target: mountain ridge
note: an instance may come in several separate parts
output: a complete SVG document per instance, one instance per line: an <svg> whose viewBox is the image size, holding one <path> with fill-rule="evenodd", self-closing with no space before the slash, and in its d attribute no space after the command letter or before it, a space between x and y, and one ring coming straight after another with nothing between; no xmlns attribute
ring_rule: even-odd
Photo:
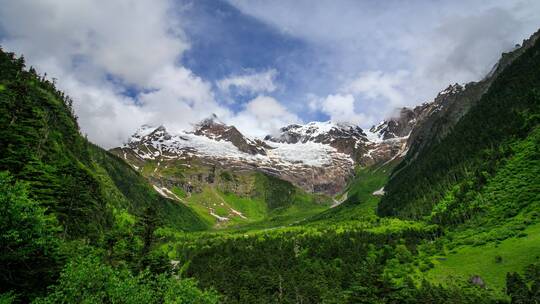
<svg viewBox="0 0 540 304"><path fill-rule="evenodd" d="M131 136L123 146L110 150L133 165L138 171L146 160L160 160L165 161L189 157L200 159L210 164L240 170L257 170L289 181L307 191L334 195L342 190L342 186L351 178L355 165L371 165L380 164L403 155L408 134L403 135L403 127L397 122L414 123L414 117L401 115L397 120L388 120L394 131L399 130L398 135L387 133L381 133L366 131L355 125L328 121L324 122L311 122L304 125L294 124L281 128L279 134L266 136L262 139L245 136L236 127L227 125L214 114L187 130L171 133L162 125L156 127L144 125ZM321 175L328 176L328 181L316 180Z"/></svg>

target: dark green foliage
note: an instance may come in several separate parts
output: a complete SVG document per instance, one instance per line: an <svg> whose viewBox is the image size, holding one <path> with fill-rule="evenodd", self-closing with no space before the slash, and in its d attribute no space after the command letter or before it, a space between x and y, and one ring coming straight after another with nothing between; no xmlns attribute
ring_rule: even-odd
<svg viewBox="0 0 540 304"><path fill-rule="evenodd" d="M431 143L417 155L411 153L395 170L385 189L386 193L378 208L380 215L394 215L412 218L420 218L431 213L434 205L443 199L448 191L454 191L455 199L459 201L469 201L468 193L482 188L490 177L494 175L512 152L510 147L513 142L524 139L539 124L540 106L540 40L534 44L500 74L480 100L456 125L450 133L439 142L435 141ZM460 223L480 211L471 206L461 212L466 218L457 218L449 222Z"/></svg>
<svg viewBox="0 0 540 304"><path fill-rule="evenodd" d="M160 226L159 223L160 221L156 212L156 209L152 207L145 208L145 210L139 221L140 225L139 229L140 233L143 243L142 251L141 255L147 255L155 241L154 234L156 228Z"/></svg>
<svg viewBox="0 0 540 304"><path fill-rule="evenodd" d="M111 265L118 265L118 272L112 266L83 264L83 268L70 264L63 274L59 286L48 299L54 302L78 302L87 295L92 300L125 298L129 303L137 296L144 296L145 288L154 288L154 302L174 301L176 297L184 297L179 303L191 303L188 299L198 291L192 283L176 283L164 274L142 284L144 269L149 269L155 273L166 273L170 266L165 256L156 251L155 230L162 225L184 230L204 229L205 225L190 209L176 202L159 196L143 178L120 159L90 143L81 135L71 106L72 100L56 89L54 84L36 75L34 70L25 71L23 59L0 50L0 173L1 248L0 256L0 300L8 302L14 298L25 302L44 293L46 287L55 281L65 260L79 256L87 251L96 251ZM106 277L112 289L98 290L92 288ZM144 287L154 281L164 283L159 285ZM132 276L131 271L143 273Z"/></svg>
<svg viewBox="0 0 540 304"><path fill-rule="evenodd" d="M9 53L0 52L0 83L6 88L0 92L0 133L2 140L0 147L0 170L8 170L18 179L27 181L30 186L30 196L46 206L57 215L64 228L64 235L76 237L84 236L95 240L100 230L109 223L110 218L105 211L105 203L99 194L98 184L88 167L90 161L86 149L86 140L80 136L78 128L67 98L54 88L54 84L40 79L31 73L23 71L24 64Z"/></svg>
<svg viewBox="0 0 540 304"><path fill-rule="evenodd" d="M540 265L536 264L530 264L525 270L524 277L517 273L508 273L506 281L507 283L506 287L507 293L511 298L511 304L535 304L540 303Z"/></svg>
<svg viewBox="0 0 540 304"><path fill-rule="evenodd" d="M292 303L300 301L304 303L321 303L323 299L342 298L341 302L347 297L343 292L353 285L354 273L363 275L357 281L373 289L374 281L380 280L381 269L384 258L370 242L378 238L370 234L345 232L342 236L330 231L320 235L314 234L299 235L291 231L290 233L226 240L217 239L209 242L204 242L197 247L183 252L191 262L187 272L200 281L203 286L215 286L225 297L227 303L271 303L277 299L284 303ZM373 291L375 296L380 296L379 292ZM372 274L371 280L365 273Z"/></svg>
<svg viewBox="0 0 540 304"><path fill-rule="evenodd" d="M90 256L89 257L79 258L67 264L60 277L59 283L51 288L51 292L45 297L37 299L33 303L145 303L154 303L203 304L218 303L218 296L212 292L204 292L198 289L192 280L181 280L167 274L153 275L148 272L142 272L138 275L134 275L126 269L119 268L115 269L101 262L98 257Z"/></svg>
<svg viewBox="0 0 540 304"><path fill-rule="evenodd" d="M512 304L524 304L535 303L531 300L531 296L528 287L526 283L521 276L517 273L507 273L507 293L510 295Z"/></svg>
<svg viewBox="0 0 540 304"><path fill-rule="evenodd" d="M10 304L15 303L17 299L17 295L12 292L8 292L6 293L0 294L0 304Z"/></svg>
<svg viewBox="0 0 540 304"><path fill-rule="evenodd" d="M270 210L278 208L286 207L292 204L294 197L296 189L291 183L272 176L258 173L256 176L256 192L253 197L259 198L265 201L267 205Z"/></svg>
<svg viewBox="0 0 540 304"><path fill-rule="evenodd" d="M439 285L435 285L427 281L423 281L416 293L413 293L413 297L404 302L398 301L394 303L421 303L426 304L435 303L448 304L453 303L457 304L466 303L504 303L503 301L491 298L486 291L476 287L456 284L452 282L449 286L445 287Z"/></svg>
<svg viewBox="0 0 540 304"><path fill-rule="evenodd" d="M45 210L36 202L28 197L25 185L20 182L16 182L5 172L0 172L0 294L12 290L18 293L32 291L21 298L31 297L33 293L44 291L46 286L54 281L60 265L59 240L55 237L60 228L54 217L45 214Z"/></svg>
<svg viewBox="0 0 540 304"><path fill-rule="evenodd" d="M453 288L445 288L428 284L419 288L410 280L404 279L412 272L407 263L411 260L417 243L433 234L433 227L422 227L406 226L392 233L371 232L354 226L342 226L311 229L299 227L244 235L207 235L206 237L182 238L178 240L176 251L182 261L189 261L186 274L194 276L204 287L214 287L224 296L223 301L228 303L419 303L490 303L491 299L484 291L474 288L469 289L457 286ZM389 268L393 268L393 273L399 273L403 282L399 283L389 275Z"/></svg>
<svg viewBox="0 0 540 304"><path fill-rule="evenodd" d="M233 176L227 171L222 171L220 174L220 178L224 180L225 181L229 182L233 180Z"/></svg>
<svg viewBox="0 0 540 304"><path fill-rule="evenodd" d="M498 167L497 171L491 176L479 188L477 180L473 177L467 178L457 183L435 207L429 218L434 222L448 226L462 223L475 218L471 223L466 224L470 226L474 225L488 227L495 225L499 225L521 213L530 215L526 217L534 218L534 210L540 206L540 151L538 147L540 143L540 128L530 132L529 136L523 140L517 141L505 148L508 155ZM511 233L505 237L500 231L497 233L500 240L519 233L519 225L515 224L510 227ZM530 224L532 220L526 220L525 224ZM480 214L482 219L475 217ZM521 230L524 228L523 223L521 223Z"/></svg>
<svg viewBox="0 0 540 304"><path fill-rule="evenodd" d="M103 168L112 183L114 188L118 189L122 196L122 200L116 200L112 202L118 208L126 208L133 213L139 215L149 207L155 208L158 217L162 220L161 224L167 225L180 230L201 230L206 228L204 222L189 208L172 200L163 197L156 193L144 178L130 166L118 157L92 144L89 144L89 153L96 167Z"/></svg>
<svg viewBox="0 0 540 304"><path fill-rule="evenodd" d="M101 240L104 232L113 226L113 208L125 209L135 214L140 214L148 206L155 206L165 219L164 224L187 230L202 229L206 226L191 210L182 205L159 196L140 175L118 158L90 143L80 135L77 123L71 107L71 99L56 89L53 83L43 79L31 72L24 71L24 60L15 58L11 53L0 52L0 83L4 89L0 91L0 135L2 141L0 148L0 170L7 170L19 180L25 180L29 185L29 195L54 213L62 225L64 238L86 238L95 243ZM121 192L120 197L108 197L110 191ZM105 177L98 175L104 171Z"/></svg>

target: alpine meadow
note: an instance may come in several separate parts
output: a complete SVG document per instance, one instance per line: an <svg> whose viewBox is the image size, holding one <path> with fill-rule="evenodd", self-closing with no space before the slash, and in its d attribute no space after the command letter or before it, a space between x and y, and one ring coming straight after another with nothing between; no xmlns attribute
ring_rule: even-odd
<svg viewBox="0 0 540 304"><path fill-rule="evenodd" d="M437 303L540 304L540 30L539 5L534 1L390 1L298 1L188 0L132 1L0 0L0 303Z"/></svg>

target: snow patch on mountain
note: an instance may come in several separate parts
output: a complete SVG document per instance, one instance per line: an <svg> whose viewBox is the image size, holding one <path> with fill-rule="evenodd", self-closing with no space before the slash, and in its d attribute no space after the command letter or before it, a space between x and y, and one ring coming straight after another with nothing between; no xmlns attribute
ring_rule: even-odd
<svg viewBox="0 0 540 304"><path fill-rule="evenodd" d="M339 152L334 148L328 145L312 142L288 144L286 143L268 142L267 155L246 153L241 151L232 143L223 139L218 139L183 131L173 135L167 132L163 126L153 128L146 126L137 131L123 148L131 148L136 155L143 159L170 158L176 156L188 156L193 155L219 159L230 159L266 165L274 164L291 165L300 164L320 167L331 164L334 158L353 162L348 155Z"/></svg>
<svg viewBox="0 0 540 304"><path fill-rule="evenodd" d="M355 125L347 123L337 123L330 121L324 122L310 122L304 125L294 124L281 128L279 133L274 135L265 137L265 140L275 142L287 143L308 142L313 141L311 142L329 143L338 139L339 138L349 138L359 140L366 140L366 136L361 128Z"/></svg>
<svg viewBox="0 0 540 304"><path fill-rule="evenodd" d="M372 132L370 128L370 130L365 130L364 132L366 135L367 140L373 143L379 143L383 141L382 135L381 134L376 132Z"/></svg>
<svg viewBox="0 0 540 304"><path fill-rule="evenodd" d="M373 192L372 194L376 196L381 196L385 194L384 187L380 188L380 189Z"/></svg>
<svg viewBox="0 0 540 304"><path fill-rule="evenodd" d="M304 143L289 144L279 143L272 143L268 144L274 149L268 150L268 156L271 158L283 160L284 162L297 163L302 163L306 165L320 167L331 163L332 159L332 154L338 153L336 149L324 144L309 142ZM346 159L348 156L343 154L342 157Z"/></svg>

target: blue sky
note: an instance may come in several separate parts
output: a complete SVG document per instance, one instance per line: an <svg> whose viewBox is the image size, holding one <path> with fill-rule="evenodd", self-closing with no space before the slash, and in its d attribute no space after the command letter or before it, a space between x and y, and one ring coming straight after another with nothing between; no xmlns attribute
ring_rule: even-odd
<svg viewBox="0 0 540 304"><path fill-rule="evenodd" d="M304 70L309 67L316 54L305 41L286 34L271 26L264 23L253 17L244 14L235 7L224 1L212 1L204 0L191 2L186 10L178 15L181 20L185 20L182 25L186 33L190 37L191 47L182 57L182 64L190 69L195 73L214 83L233 75L251 74L274 69L281 72L275 74L274 82L283 84L272 93L277 97L290 99L296 94L295 90L301 81L297 74L299 70ZM233 98L235 103L230 103L230 107L236 111L240 110L244 103L255 97L254 94L233 94L233 96L218 96L223 99Z"/></svg>
<svg viewBox="0 0 540 304"><path fill-rule="evenodd" d="M24 55L29 64L57 79L60 87L73 97L81 129L95 142L105 147L119 146L141 124L165 124L170 130L183 129L213 113L248 135L259 136L274 132L286 124L322 120L352 123L367 127L394 114L398 107L415 105L431 100L450 83L479 80L489 71L502 52L510 50L540 27L540 2L535 0L464 0L460 1L440 0L381 1L367 0L277 0L273 1L251 0L110 0L102 2L91 0L0 0L0 43L3 48Z"/></svg>

